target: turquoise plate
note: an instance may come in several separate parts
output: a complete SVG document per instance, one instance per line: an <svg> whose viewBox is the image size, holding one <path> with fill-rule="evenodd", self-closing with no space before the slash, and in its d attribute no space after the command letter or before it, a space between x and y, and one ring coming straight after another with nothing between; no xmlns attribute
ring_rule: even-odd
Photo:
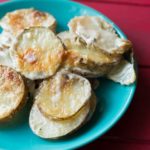
<svg viewBox="0 0 150 150"><path fill-rule="evenodd" d="M109 80L105 79L100 79L101 83L99 88L97 89L96 94L98 98L98 103L96 111L91 121L72 135L62 139L58 140L45 140L38 137L32 133L29 127L28 122L28 117L30 105L30 101L26 107L24 111L19 114L17 118L10 122L11 123L0 124L0 149L15 150L58 150L73 149L84 145L94 140L102 135L112 127L121 117L124 113L128 107L131 101L135 91L136 83L129 86L122 86ZM42 11L46 11L51 13L57 18L58 24L57 32L67 30L67 24L70 19L76 16L85 15L91 15L98 16L102 18L108 22L113 25L114 28L120 37L125 38L127 37L124 34L112 21L102 14L86 6L71 1L65 0L35 0L37 1L31 0L26 0L24 1L21 0L17 1L13 1L0 4L0 18L6 13L13 10L23 8L28 8L33 7Z"/></svg>

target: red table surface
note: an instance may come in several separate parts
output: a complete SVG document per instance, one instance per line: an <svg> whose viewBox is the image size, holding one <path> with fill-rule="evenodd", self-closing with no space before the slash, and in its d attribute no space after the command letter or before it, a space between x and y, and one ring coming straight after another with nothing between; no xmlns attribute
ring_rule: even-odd
<svg viewBox="0 0 150 150"><path fill-rule="evenodd" d="M150 43L150 0L74 0L89 6L103 13L115 22L124 32L133 43L134 45L134 51L136 55L139 66L138 81L137 89L133 100L127 112L122 118L113 128L100 138L93 142L79 149L88 150L95 149L114 150L150 150L150 121L149 117L150 111L150 63ZM1 2L5 0L0 0Z"/></svg>

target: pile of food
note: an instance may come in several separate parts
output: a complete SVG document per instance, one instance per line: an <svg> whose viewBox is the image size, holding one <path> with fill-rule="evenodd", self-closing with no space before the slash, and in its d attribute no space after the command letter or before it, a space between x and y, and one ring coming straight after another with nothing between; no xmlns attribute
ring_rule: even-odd
<svg viewBox="0 0 150 150"><path fill-rule="evenodd" d="M90 82L95 78L102 76L126 86L135 82L136 78L132 50L132 43L128 40L120 38L115 31L112 26L99 17L91 16L80 16L71 19L68 24L69 30L60 33L56 33L56 19L51 14L30 8L31 9L21 9L6 14L0 21L0 25L3 30L0 36L0 117L0 121L8 120L16 115L13 115L18 112L25 104L27 100L32 101L33 105L30 112L29 119L29 123L30 127L35 134L43 138L55 139L71 133L76 130L90 120L96 108L96 97L94 90L95 86Z"/></svg>

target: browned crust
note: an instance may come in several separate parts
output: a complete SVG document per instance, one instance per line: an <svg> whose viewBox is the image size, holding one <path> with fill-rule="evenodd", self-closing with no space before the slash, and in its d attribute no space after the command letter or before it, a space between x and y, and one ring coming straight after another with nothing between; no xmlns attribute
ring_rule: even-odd
<svg viewBox="0 0 150 150"><path fill-rule="evenodd" d="M52 66L57 66L57 68L54 68L53 71L54 71L53 74L55 74L59 69L62 63L63 57L63 56L65 52L64 46L61 41L58 37L52 30L52 29L45 27L31 27L27 29L23 29L25 30L17 36L17 40L13 45L13 49L15 49L16 50L11 52L12 56L17 57L18 62L17 60L19 71L19 72L25 76L26 77L32 80L44 79L49 77L53 75L46 75L46 77L41 77L35 78L33 79L24 74L25 70L26 72L25 68L24 67L25 63L28 64L28 69L27 71L32 72L34 70L45 73L49 68L50 62L55 62L55 65ZM38 50L31 48L26 49L26 52L24 53L19 53L18 50L18 46L19 42L22 38L25 33L33 31L37 29L44 29L48 31L55 36L55 39L57 39L59 44L59 48L57 54L57 59L53 57L48 57L49 61L49 66L48 64L46 65L45 63L43 66L41 59L40 51L41 50L36 51ZM31 63L30 64L28 63L23 59L25 54L29 54L31 53L36 54L39 59L40 57L40 63L38 60ZM57 26L53 26L53 30L55 27Z"/></svg>
<svg viewBox="0 0 150 150"><path fill-rule="evenodd" d="M17 113L18 113L22 110L25 105L27 101L27 92L25 92L24 97L21 101L19 105L18 105L16 109L12 110L8 115L1 119L0 118L0 122L5 122L9 121L15 117Z"/></svg>
<svg viewBox="0 0 150 150"><path fill-rule="evenodd" d="M45 26L40 23L47 20L50 21L49 19L52 18L54 19L51 21L54 21L53 24L47 24L47 28L48 27L54 30L55 30L56 24L56 18L51 14L47 12L42 12L44 11L37 10L33 8L24 8L26 9L21 9L10 12L5 15L1 20L1 22L4 22L4 24L8 23L9 28L7 28L5 29L5 26L4 29L7 30L8 30L14 34L16 36L18 33L23 31L24 29L32 27L43 26ZM24 16L25 16L28 15L30 16L30 22L25 22L26 20Z"/></svg>
<svg viewBox="0 0 150 150"><path fill-rule="evenodd" d="M133 45L131 41L126 39L122 39L125 43L121 48L120 46L120 51L119 49L118 54L123 54L128 51L133 47Z"/></svg>
<svg viewBox="0 0 150 150"><path fill-rule="evenodd" d="M64 46L66 50L63 56L63 63L61 67L68 68L66 69L70 70L70 71L83 76L86 77L90 78L104 76L108 72L111 67L119 63L122 58L122 55L120 54L113 54L107 53L107 52L100 49L99 49L93 45L87 46L81 38L77 37L77 39L72 39L74 40L68 39L67 41L67 39L63 41L63 37L62 40L60 35L61 42L62 41L64 44ZM84 58L77 52L76 51L72 51L74 46L72 46L72 41L73 43L73 44L77 46L77 47L81 49L83 48L87 48L92 50L95 49L99 51L107 57L108 57L109 61L110 62L97 63L92 60ZM59 34L58 35L59 37ZM130 41L129 42L130 44Z"/></svg>
<svg viewBox="0 0 150 150"><path fill-rule="evenodd" d="M88 60L78 56L75 52L69 51L66 50L63 56L63 63L61 67L64 68L66 68L72 72L83 76L86 77L92 78L95 77L99 77L104 75L107 74L107 73L111 67L119 63L122 57L121 55L117 55L107 54L105 54L110 56L108 57L112 57L116 58L116 61L115 61L111 63L97 64L94 62L90 60ZM79 68L80 70L76 69Z"/></svg>
<svg viewBox="0 0 150 150"><path fill-rule="evenodd" d="M22 84L23 82L24 88L24 93L22 97L22 101L21 99L20 102L19 102L17 107L16 105L16 108L6 114L4 117L0 118L0 122L5 122L10 120L15 117L16 113L20 111L24 106L26 104L27 98L27 92L28 94L27 90L28 91L26 87L24 79L22 78L20 74L18 74L20 79L21 79ZM12 70L14 69L9 68ZM1 68L1 64L0 66ZM10 77L11 79L11 76Z"/></svg>

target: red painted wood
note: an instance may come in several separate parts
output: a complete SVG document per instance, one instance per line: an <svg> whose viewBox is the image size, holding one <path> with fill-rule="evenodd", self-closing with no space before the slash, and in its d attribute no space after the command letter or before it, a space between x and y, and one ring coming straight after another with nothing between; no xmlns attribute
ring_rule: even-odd
<svg viewBox="0 0 150 150"><path fill-rule="evenodd" d="M134 48L139 65L150 66L150 51L149 47L150 33L150 7L139 7L132 5L122 5L114 4L102 3L92 2L93 1L89 2L84 1L84 5L85 4L94 8L103 13L115 22L125 33L128 37L133 43L134 44ZM82 0L78 0L78 2L82 2L83 4Z"/></svg>
<svg viewBox="0 0 150 150"><path fill-rule="evenodd" d="M102 0L103 1L113 2L117 3L115 2L126 4L134 4L137 5L135 4L144 5L150 5L150 0ZM101 0L97 0L99 3Z"/></svg>
<svg viewBox="0 0 150 150"><path fill-rule="evenodd" d="M8 1L6 0L0 0L0 4L2 2Z"/></svg>
<svg viewBox="0 0 150 150"><path fill-rule="evenodd" d="M150 145L146 144L129 143L118 142L110 141L102 141L98 140L94 142L85 147L79 149L84 150L150 150Z"/></svg>
<svg viewBox="0 0 150 150"><path fill-rule="evenodd" d="M147 6L145 7L150 6L150 0L82 0L82 2L88 2L86 1L93 2L97 2L102 3L100 2L109 3L114 3L115 5L115 3L127 5L131 5L142 6Z"/></svg>

